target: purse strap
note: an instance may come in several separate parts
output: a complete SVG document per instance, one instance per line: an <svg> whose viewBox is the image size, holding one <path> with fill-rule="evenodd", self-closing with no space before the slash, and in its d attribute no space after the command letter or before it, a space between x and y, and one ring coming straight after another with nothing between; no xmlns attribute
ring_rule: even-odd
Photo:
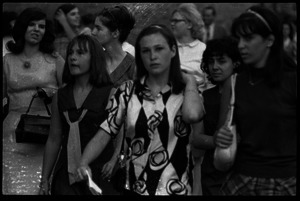
<svg viewBox="0 0 300 201"><path fill-rule="evenodd" d="M235 100L235 88L236 78L237 74L236 73L232 75L231 78L231 93L230 104L229 108L230 106L229 117L228 124L226 125L230 126L232 123L233 119L233 115Z"/></svg>
<svg viewBox="0 0 300 201"><path fill-rule="evenodd" d="M28 114L31 108L31 106L33 102L33 100L37 97L39 97L41 100L42 98L39 92L39 90L40 90L47 95L43 89L39 87L37 87L37 92L33 95L29 105L27 109L26 114ZM43 102L45 106L47 112L50 117L51 115L50 111L49 109L45 101L45 99Z"/></svg>

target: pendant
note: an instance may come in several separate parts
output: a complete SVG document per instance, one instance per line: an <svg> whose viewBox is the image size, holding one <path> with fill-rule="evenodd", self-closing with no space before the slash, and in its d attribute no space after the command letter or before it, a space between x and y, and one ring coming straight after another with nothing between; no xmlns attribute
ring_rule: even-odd
<svg viewBox="0 0 300 201"><path fill-rule="evenodd" d="M31 67L31 63L27 61L25 61L23 65L25 69L26 68L27 69Z"/></svg>

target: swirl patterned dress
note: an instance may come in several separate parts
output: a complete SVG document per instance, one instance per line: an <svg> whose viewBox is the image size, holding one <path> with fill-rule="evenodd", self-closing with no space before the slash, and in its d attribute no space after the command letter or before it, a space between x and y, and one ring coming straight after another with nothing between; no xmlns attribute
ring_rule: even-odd
<svg viewBox="0 0 300 201"><path fill-rule="evenodd" d="M25 143L15 143L15 130L20 119L20 115L26 112L27 109L32 97L36 92L36 87L38 86L44 88L48 96L52 96L56 91L58 87L57 80L57 68L63 66L64 61L60 56L54 57L40 53L30 60L31 66L28 68L24 68L24 61L21 54L19 56L8 52L3 59L3 80L6 84L7 88L6 88L9 99L9 112L3 123L3 148L2 155L3 159L2 166L2 193L5 194L31 194L29 195L38 194L39 189L38 186L40 181L41 169L44 149L44 145ZM30 114L38 114L47 116L47 113L44 104L40 99L36 98L33 102L30 110Z"/></svg>
<svg viewBox="0 0 300 201"><path fill-rule="evenodd" d="M129 147L126 165L127 173L127 184L130 190L142 195L191 195L192 179L192 169L193 165L189 143L189 136L191 132L191 126L182 121L181 107L183 100L183 94L172 94L172 86L168 85L155 97L152 96L150 90L145 83L145 77L135 83L134 92L128 103L129 95L133 85L133 81L125 81L115 92L107 106L108 116L106 120L101 124L101 128L107 132L114 138L117 134L125 121L126 134L125 147ZM127 113L127 118L125 119L125 113Z"/></svg>

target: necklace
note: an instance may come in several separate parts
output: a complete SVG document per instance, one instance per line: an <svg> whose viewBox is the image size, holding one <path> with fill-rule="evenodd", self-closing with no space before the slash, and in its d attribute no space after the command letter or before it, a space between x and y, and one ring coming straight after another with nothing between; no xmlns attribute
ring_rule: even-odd
<svg viewBox="0 0 300 201"><path fill-rule="evenodd" d="M31 67L31 63L28 61L24 61L23 66L26 70L27 69Z"/></svg>

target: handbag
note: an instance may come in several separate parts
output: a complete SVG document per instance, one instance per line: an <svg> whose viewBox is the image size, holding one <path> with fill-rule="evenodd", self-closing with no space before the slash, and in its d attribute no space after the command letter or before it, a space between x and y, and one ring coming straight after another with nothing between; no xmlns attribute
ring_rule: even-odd
<svg viewBox="0 0 300 201"><path fill-rule="evenodd" d="M225 171L229 170L232 166L234 162L237 148L237 137L236 126L233 122L233 117L235 98L235 92L234 90L236 78L236 74L231 75L231 92L230 105L229 109L225 123L229 129L230 129L233 134L233 141L231 145L229 147L225 148L216 147L214 154L214 165L216 169L221 171Z"/></svg>
<svg viewBox="0 0 300 201"><path fill-rule="evenodd" d="M26 113L21 115L20 120L15 131L16 138L16 142L19 143L30 143L45 144L48 138L49 133L50 129L51 118L51 114L47 105L47 103L51 102L45 91L41 88L37 87L37 93L33 95L33 96L26 112ZM30 110L33 100L38 97L41 98L43 101L49 116L33 115L28 114Z"/></svg>

